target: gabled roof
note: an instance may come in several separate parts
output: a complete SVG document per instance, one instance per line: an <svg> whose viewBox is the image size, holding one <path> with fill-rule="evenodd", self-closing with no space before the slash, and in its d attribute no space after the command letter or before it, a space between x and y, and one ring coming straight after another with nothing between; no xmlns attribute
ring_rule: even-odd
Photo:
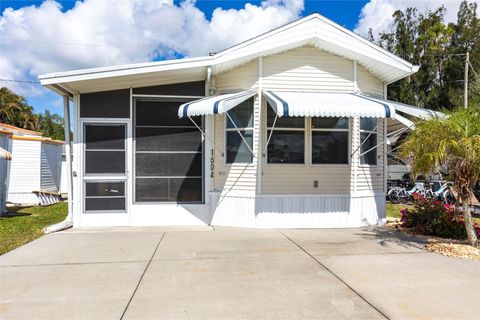
<svg viewBox="0 0 480 320"><path fill-rule="evenodd" d="M40 76L41 83L58 92L65 92L74 93L86 90L85 81L99 90L111 87L129 87L132 83L136 86L147 85L152 81L156 84L181 82L203 80L206 74L207 67L211 65L213 74L218 74L232 69L262 56L268 56L299 47L309 45L342 57L356 61L378 78L388 83L396 81L416 72L419 68L372 43L351 31L316 13L310 15L231 47L210 56L195 58L180 59L110 67L89 69L47 74ZM111 85L106 84L108 78Z"/></svg>

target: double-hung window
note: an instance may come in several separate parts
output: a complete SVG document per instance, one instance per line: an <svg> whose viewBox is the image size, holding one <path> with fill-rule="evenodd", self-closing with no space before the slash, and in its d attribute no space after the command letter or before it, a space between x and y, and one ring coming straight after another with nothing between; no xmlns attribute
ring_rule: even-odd
<svg viewBox="0 0 480 320"><path fill-rule="evenodd" d="M348 164L349 144L349 123L348 118L344 117L311 117L312 142L312 164Z"/></svg>
<svg viewBox="0 0 480 320"><path fill-rule="evenodd" d="M254 98L250 98L227 112L226 119L226 163L230 164L233 163L252 163L253 157L251 150L253 147L253 120Z"/></svg>
<svg viewBox="0 0 480 320"><path fill-rule="evenodd" d="M268 144L267 155L267 163L304 164L305 162L305 117L286 117L279 118L270 106L267 106L267 139L270 137Z"/></svg>
<svg viewBox="0 0 480 320"><path fill-rule="evenodd" d="M360 150L360 163L368 165L377 165L377 118L360 118L360 141L361 145Z"/></svg>

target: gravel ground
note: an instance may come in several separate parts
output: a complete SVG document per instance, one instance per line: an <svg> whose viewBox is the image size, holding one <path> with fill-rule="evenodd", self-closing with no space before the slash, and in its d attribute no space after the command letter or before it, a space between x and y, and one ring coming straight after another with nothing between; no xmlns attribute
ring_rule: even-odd
<svg viewBox="0 0 480 320"><path fill-rule="evenodd" d="M469 243L465 240L448 239L424 235L416 233L413 230L404 228L400 226L398 219L389 218L387 221L386 227L397 231L406 233L428 241L424 248L432 252L455 258L476 260L480 261L480 247L474 247L468 244Z"/></svg>

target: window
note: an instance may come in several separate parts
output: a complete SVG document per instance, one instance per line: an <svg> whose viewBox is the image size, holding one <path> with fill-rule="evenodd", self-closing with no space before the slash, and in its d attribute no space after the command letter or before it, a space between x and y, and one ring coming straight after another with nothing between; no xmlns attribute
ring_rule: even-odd
<svg viewBox="0 0 480 320"><path fill-rule="evenodd" d="M279 118L275 121L276 114L269 104L267 107L267 138L271 136L267 150L267 163L280 163L301 164L305 163L305 154L304 150L305 146L305 117L285 117Z"/></svg>
<svg viewBox="0 0 480 320"><path fill-rule="evenodd" d="M360 163L368 165L377 165L377 118L360 118L360 141L361 145L360 150Z"/></svg>
<svg viewBox="0 0 480 320"><path fill-rule="evenodd" d="M347 117L317 117L311 118L312 136L312 164L348 164L349 146L349 122Z"/></svg>
<svg viewBox="0 0 480 320"><path fill-rule="evenodd" d="M125 196L125 181L85 181L85 212L98 211L117 211L124 212L126 207L125 204L126 197Z"/></svg>
<svg viewBox="0 0 480 320"><path fill-rule="evenodd" d="M135 106L135 202L166 202L189 203L201 203L203 199L203 164L202 155L203 149L202 134L188 118L178 119L178 108L183 101L167 101L137 100ZM201 127L201 117L193 117L194 121Z"/></svg>
<svg viewBox="0 0 480 320"><path fill-rule="evenodd" d="M228 111L228 116L226 116L226 163L251 163L253 159L253 156L250 150L253 148L253 114L254 98L250 98L232 109Z"/></svg>
<svg viewBox="0 0 480 320"><path fill-rule="evenodd" d="M85 124L84 129L85 155L85 175L100 174L106 175L109 174L124 174L126 171L125 151L126 129L126 125L122 124Z"/></svg>

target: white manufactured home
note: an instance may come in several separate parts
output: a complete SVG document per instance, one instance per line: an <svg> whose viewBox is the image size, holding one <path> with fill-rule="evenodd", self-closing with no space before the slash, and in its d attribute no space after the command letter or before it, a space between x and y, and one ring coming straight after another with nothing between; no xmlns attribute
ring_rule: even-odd
<svg viewBox="0 0 480 320"><path fill-rule="evenodd" d="M46 204L57 202L59 200L61 165L61 148L64 141L58 141L47 137L43 137L41 133L1 123L0 124L0 131L7 133L4 139L5 143L5 147L12 155L12 159L5 165L1 169L2 180L6 187L6 201L15 204L29 205Z"/></svg>
<svg viewBox="0 0 480 320"><path fill-rule="evenodd" d="M387 134L396 135L414 124L403 115L428 116L428 111L386 100L388 84L415 73L418 68L318 14L314 14L209 56L49 74L40 77L42 84L64 96L67 130L69 122L68 100L73 101L73 163L66 162L70 178L69 191L73 194L68 224L76 226L215 225L257 228L297 228L354 227L382 223L385 213ZM71 146L66 143L67 160Z"/></svg>

